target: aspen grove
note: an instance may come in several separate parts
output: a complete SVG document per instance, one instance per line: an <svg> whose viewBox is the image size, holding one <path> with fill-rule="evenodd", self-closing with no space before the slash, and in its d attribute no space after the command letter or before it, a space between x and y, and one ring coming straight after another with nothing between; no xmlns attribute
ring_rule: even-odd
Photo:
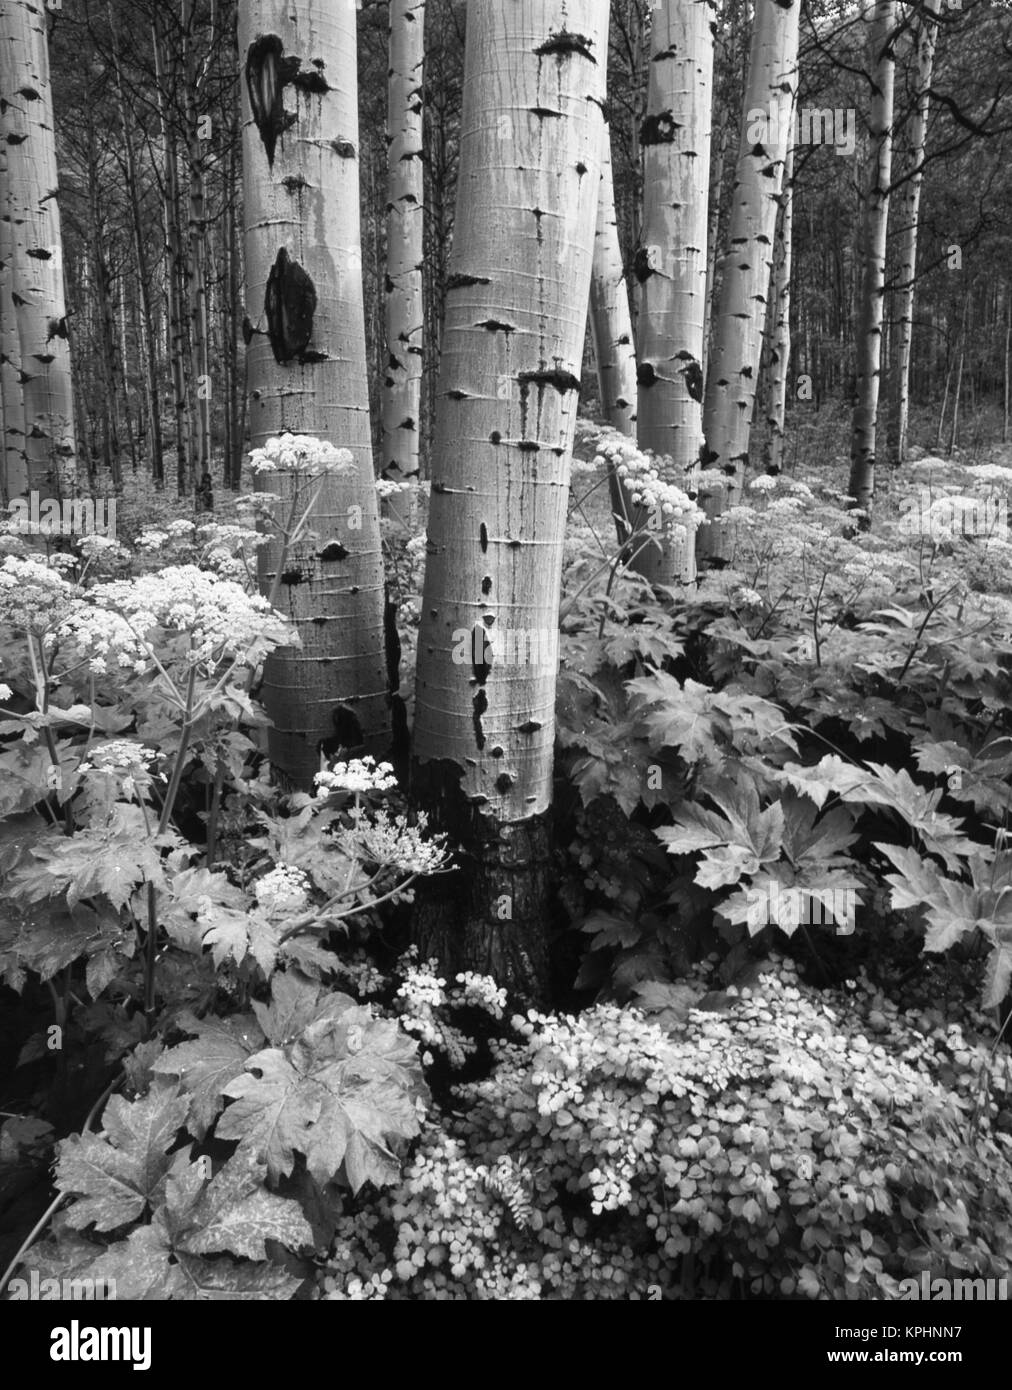
<svg viewBox="0 0 1012 1390"><path fill-rule="evenodd" d="M50 1358L193 1372L196 1342L153 1306L170 1302L469 1301L889 1302L883 1313L792 1317L795 1360L958 1360L998 1333L976 1302L1006 1302L1012 1238L1012 16L1009 0L0 0L0 1300L90 1302L86 1319L52 1315ZM231 1371L258 1356L255 1327L228 1342Z"/></svg>

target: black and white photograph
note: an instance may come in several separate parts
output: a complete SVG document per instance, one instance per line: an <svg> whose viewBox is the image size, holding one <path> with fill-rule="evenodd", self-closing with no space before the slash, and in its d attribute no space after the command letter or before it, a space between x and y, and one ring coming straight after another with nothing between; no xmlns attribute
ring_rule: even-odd
<svg viewBox="0 0 1012 1390"><path fill-rule="evenodd" d="M748 1305L733 1339L723 1311L701 1309L696 1356L742 1372L942 1363L994 1373L1012 1270L1012 0L0 0L0 1298L26 1373L194 1375L208 1329L259 1372L257 1341L361 1332L315 1314L231 1306L360 1302L632 1302Z"/></svg>

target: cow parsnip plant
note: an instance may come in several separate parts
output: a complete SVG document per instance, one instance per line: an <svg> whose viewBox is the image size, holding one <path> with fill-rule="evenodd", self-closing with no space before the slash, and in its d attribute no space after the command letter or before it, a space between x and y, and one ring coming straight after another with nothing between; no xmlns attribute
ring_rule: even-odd
<svg viewBox="0 0 1012 1390"><path fill-rule="evenodd" d="M559 703L559 770L575 790L561 896L586 946L577 984L600 999L582 1015L516 1013L495 982L373 948L387 908L409 899L419 878L452 869L449 848L406 808L389 767L364 759L323 768L312 793L284 796L261 767L257 683L264 656L294 635L255 584L258 548L298 540L323 468L347 466L339 452L277 440L303 464L282 518L273 494L253 495L231 520L154 517L124 545L89 537L67 554L8 537L0 579L5 719L0 728L0 972L18 990L31 975L52 991L58 1068L87 1040L102 1040L113 1083L84 1132L59 1143L54 1172L60 1209L30 1259L48 1275L116 1278L119 1297L267 1299L891 1298L920 1270L1001 1275L1012 1252L1009 1055L989 1016L960 996L953 1022L926 967L898 1000L882 987L874 951L917 932L929 958L952 959L990 1010L1008 995L1011 952L1009 822L1009 606L998 538L916 532L885 508L876 534L850 537L838 498L817 479L758 479L736 515L734 564L689 588L652 591L629 569L630 549L592 526L593 476L567 547ZM826 955L837 931L847 934L830 990L815 991L777 951L798 942ZM407 540L393 569L408 684L420 545ZM1001 479L927 469L933 502L999 486ZM0 1163L31 1151L21 1118L0 1127ZM636 537L649 541L652 494L636 517ZM48 1036L37 1036L22 1059L46 1056ZM771 904L766 925L749 911L757 895Z"/></svg>
<svg viewBox="0 0 1012 1390"><path fill-rule="evenodd" d="M852 536L839 497L818 478L756 477L735 517L736 550L730 568L705 574L696 587L652 594L630 573L580 595L564 627L559 737L584 809L574 820L571 854L581 874L570 891L570 911L591 939L579 983L609 987L624 999L643 981L676 979L684 966L685 942L717 911L728 943L826 921L829 931L878 930L891 912L928 925L924 949L938 953L960 942L987 948L980 988L988 1008L1003 1003L1012 977L1012 911L1004 839L1010 821L1012 751L1012 605L991 571L1009 546L1000 534L964 535L956 524L955 494L966 494L986 511L1002 481L992 469L921 468L912 485L948 505L946 526L934 502L914 529L904 497L872 535ZM617 845L613 869L595 868L602 837L587 832L587 818L608 820L607 804L617 806L604 843ZM642 843L646 825L672 856L666 875ZM574 558L570 583L577 588L595 560ZM770 902L769 917L748 912L758 898Z"/></svg>
<svg viewBox="0 0 1012 1390"><path fill-rule="evenodd" d="M229 1289L238 1296L272 1296L299 1283L226 1261L204 1270L196 1256L228 1250L245 1260L264 1260L264 1238L303 1245L306 1219L289 1220L273 1189L298 1161L320 1183L388 1182L397 1170L396 1147L415 1134L424 1092L410 1035L320 984L337 962L325 943L335 931L366 930L382 906L406 900L418 878L451 868L444 840L427 834L425 816L408 816L387 764L341 761L321 770L313 793L286 797L256 772L255 732L265 721L251 693L266 655L298 638L270 601L251 591L247 530L171 523L164 533L142 533L136 574L130 557L85 539L76 555L31 551L14 537L0 569L0 622L5 662L0 696L10 707L0 726L0 978L19 991L31 974L50 988L54 1025L22 1050L23 1061L55 1051L60 1069L88 1037L102 1039L110 1063L125 1065L113 1083L138 1092L133 1103L114 1095L98 1118L103 1128L62 1146L57 1167L57 1191L71 1201L63 1225L111 1235L120 1271L143 1254L152 1297L192 1297ZM199 1198L196 1177L174 1150L186 1125L202 1141L227 1100L234 1113L216 1124L214 1138L238 1143L236 1162ZM252 831L234 865L218 866L214 831L222 794ZM289 1125L284 1148L256 1143L281 1087ZM299 537L307 508L304 496L280 530L282 552ZM206 849L193 834L192 789L205 788ZM52 1258L77 1268L105 1257L77 1244ZM233 1233L203 1248L196 1226L213 1216ZM312 490L320 470L346 461L306 453L306 487ZM118 1205L112 1196L126 1173L137 1173L136 1199ZM185 562L150 570L143 556L168 549ZM227 1038L239 1062L229 1075L222 1061ZM139 1078L162 1056L150 1093ZM162 1057L165 1038L196 1035ZM321 1123L322 1095L337 1108ZM255 500L262 525L269 499ZM208 1067L219 1090L207 1091Z"/></svg>

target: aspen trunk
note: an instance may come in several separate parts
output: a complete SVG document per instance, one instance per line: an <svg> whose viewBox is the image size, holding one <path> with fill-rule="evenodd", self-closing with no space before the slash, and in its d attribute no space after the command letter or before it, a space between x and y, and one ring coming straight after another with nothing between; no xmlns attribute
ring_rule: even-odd
<svg viewBox="0 0 1012 1390"><path fill-rule="evenodd" d="M951 458L957 444L960 406L964 369L966 338L966 329L971 295L969 292L964 299L959 342L959 351L956 370L956 376L953 394L953 411L947 452L947 456Z"/></svg>
<svg viewBox="0 0 1012 1390"><path fill-rule="evenodd" d="M707 465L723 472L727 481L700 496L711 525L699 528L696 553L701 559L726 561L734 544L727 525L714 520L739 500L749 457L749 445L769 288L777 212L796 90L800 0L756 0L740 141L728 229L728 249L721 266L721 284L714 315L711 358L706 377L703 417Z"/></svg>
<svg viewBox="0 0 1012 1390"><path fill-rule="evenodd" d="M86 231L87 248L92 271L91 281L98 347L94 362L100 394L98 405L102 435L102 463L110 475L113 487L118 492L122 486L122 463L117 404L117 338L113 300L112 275L107 256L108 234L102 211L93 112L89 106L86 118L87 146L87 184L89 213Z"/></svg>
<svg viewBox="0 0 1012 1390"><path fill-rule="evenodd" d="M783 470L785 417L791 344L790 335L790 312L793 215L793 166L794 152L792 147L787 150L772 279L772 331L770 336L766 452L764 463L768 474L777 475Z"/></svg>
<svg viewBox="0 0 1012 1390"><path fill-rule="evenodd" d="M388 183L386 218L387 245L384 320L386 350L382 402L382 472L390 481L412 483L411 493L389 499L388 512L410 526L413 514L414 484L418 474L422 375L424 210L423 129L423 89L425 0L390 0L389 47L390 58L387 143Z"/></svg>
<svg viewBox="0 0 1012 1390"><path fill-rule="evenodd" d="M28 492L28 473L25 455L25 429L24 404L21 380L21 361L13 287L14 261L13 223L7 215L7 145L0 142L0 268L0 501L5 505Z"/></svg>
<svg viewBox="0 0 1012 1390"><path fill-rule="evenodd" d="M184 300L185 268L179 212L179 187L176 137L168 108L169 75L166 71L166 56L160 33L159 12L156 8L153 26L153 40L157 98L163 154L163 214L166 260L167 349L171 373L176 435L177 491L180 497L192 491L192 451L186 363L189 349ZM175 66L171 78L178 77Z"/></svg>
<svg viewBox="0 0 1012 1390"><path fill-rule="evenodd" d="M609 136L607 130L603 138L602 166L592 267L590 302L590 324L602 411L610 426L629 437L635 437L638 393L636 358L628 294L617 223ZM609 472L609 492L619 543L628 539L633 509L615 472Z"/></svg>
<svg viewBox="0 0 1012 1390"><path fill-rule="evenodd" d="M181 16L182 43L183 101L185 114L188 197L187 231L189 254L185 265L190 332L193 439L190 490L211 468L211 423L210 320L208 307L207 256L204 161L198 121L206 68L201 66L194 41L196 10L195 0L183 0ZM212 46L216 37L212 29L210 40Z"/></svg>
<svg viewBox="0 0 1012 1390"><path fill-rule="evenodd" d="M891 465L898 466L906 461L910 391L910 376L920 204L931 86L937 31L936 17L942 0L925 0L923 12L915 28L917 100L910 127L910 158L907 181L899 193L899 215L901 230L898 253L897 282L893 299L896 330L893 357L893 385L889 448Z"/></svg>
<svg viewBox="0 0 1012 1390"><path fill-rule="evenodd" d="M229 487L236 491L240 489L245 425L244 409L246 388L245 377L245 352L239 353L239 328L242 272L241 250L237 233L237 211L241 150L238 103L230 107L228 171L228 188L225 205L225 239L227 250L227 263L222 310L222 329L226 345L226 355L229 366L229 393L227 403L230 445L226 458L226 475Z"/></svg>
<svg viewBox="0 0 1012 1390"><path fill-rule="evenodd" d="M240 10L239 42L243 96L243 159L245 196L250 434L255 446L284 431L312 435L352 452L358 474L327 477L303 540L288 557L280 605L296 623L304 646L277 652L266 664L262 698L274 723L270 739L271 760L295 783L307 786L319 766L320 754L354 749L385 753L389 718L383 630L383 580L367 386L359 206L356 10L355 0L250 0ZM279 553L274 542L260 552L262 587L271 587ZM269 476L269 487L282 493L284 515L298 479L282 474Z"/></svg>
<svg viewBox="0 0 1012 1390"><path fill-rule="evenodd" d="M11 297L15 311L24 417L24 455L27 488L59 497L73 491L76 473L74 406L64 295L63 258L48 45L48 11L33 0L5 0L0 11L0 140L6 147L6 170L0 216L10 222Z"/></svg>
<svg viewBox="0 0 1012 1390"><path fill-rule="evenodd" d="M1010 430L1010 406L1012 406L1012 280L1005 283L1005 325L1003 367L1003 414L1002 443L1008 443Z"/></svg>
<svg viewBox="0 0 1012 1390"><path fill-rule="evenodd" d="M113 39L114 65L131 216L131 224L138 282L139 313L146 379L146 404L152 461L152 477L158 487L164 484L164 467L157 335L155 331L150 276L132 125L127 103L114 20L114 10L110 0L107 12Z"/></svg>
<svg viewBox="0 0 1012 1390"><path fill-rule="evenodd" d="M717 269L717 250L720 232L720 216L724 177L724 169L728 139L728 126L719 107L715 106L713 127L717 134L717 145L711 161L711 172L709 190L709 216L707 234L707 253L706 294L704 308L703 344L701 362L704 374L704 390L706 372L708 367L712 318L712 311Z"/></svg>
<svg viewBox="0 0 1012 1390"><path fill-rule="evenodd" d="M472 0L468 16L458 199L444 328L423 609L419 639L413 781L414 796L464 848L456 873L427 887L416 911L415 934L423 955L437 955L446 969L479 969L535 998L546 995L552 783L561 563L601 173L608 0Z"/></svg>
<svg viewBox="0 0 1012 1390"><path fill-rule="evenodd" d="M628 293L617 225L609 138L605 134L592 269L590 304L590 323L602 411L610 426L628 436L635 437L637 413L637 371Z"/></svg>
<svg viewBox="0 0 1012 1390"><path fill-rule="evenodd" d="M851 506L863 511L862 530L869 525L875 490L876 438L879 405L886 252L891 178L895 59L891 45L895 21L895 0L876 0L869 18L868 54L872 83L870 118L870 144L861 239L863 269L858 321L856 363L856 394L851 433L851 465L848 493L854 500Z"/></svg>
<svg viewBox="0 0 1012 1390"><path fill-rule="evenodd" d="M663 479L691 492L703 440L702 415L703 383L702 355L705 311L713 69L713 0L665 0L653 11L647 108L639 139L644 153L644 207L642 239L635 266L643 290L638 331L638 441L642 449L654 452ZM695 578L693 533L661 525L656 542L639 553L634 566L649 579L667 585Z"/></svg>

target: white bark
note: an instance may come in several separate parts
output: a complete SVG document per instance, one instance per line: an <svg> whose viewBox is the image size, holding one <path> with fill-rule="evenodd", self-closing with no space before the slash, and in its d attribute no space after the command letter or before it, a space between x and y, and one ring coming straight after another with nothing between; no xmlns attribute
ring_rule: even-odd
<svg viewBox="0 0 1012 1390"><path fill-rule="evenodd" d="M772 329L769 347L769 389L765 464L768 474L779 474L783 469L785 416L791 343L790 334L790 305L792 262L793 206L793 147L786 154L780 214L777 231L772 278Z"/></svg>
<svg viewBox="0 0 1012 1390"><path fill-rule="evenodd" d="M609 426L629 437L635 437L638 393L637 369L628 291L621 251L615 204L610 139L606 130L603 140L602 166L593 257L590 302L590 324L602 411ZM609 491L619 542L628 539L634 509L613 469L609 471Z"/></svg>
<svg viewBox="0 0 1012 1390"><path fill-rule="evenodd" d="M472 0L468 15L458 200L442 348L426 573L419 645L414 753L416 795L467 842L468 854L454 891L467 927L455 957L476 961L532 987L539 972L530 958L544 938L548 811L552 794L560 581L570 473L601 172L608 0Z"/></svg>
<svg viewBox="0 0 1012 1390"><path fill-rule="evenodd" d="M13 225L5 214L6 201L4 197L0 205L0 501L5 505L12 499L28 493L28 475L25 453L24 404L21 380L21 361L13 287ZM6 145L0 144L0 191L7 187Z"/></svg>
<svg viewBox="0 0 1012 1390"><path fill-rule="evenodd" d="M284 431L312 435L353 452L358 474L328 479L312 517L310 531L288 559L280 605L297 624L303 649L287 649L267 661L263 700L276 726L271 735L271 759L295 781L305 785L319 767L319 746L385 752L388 711L383 625L383 577L369 419L360 233L355 0L249 0L239 8L239 47L242 76L247 311L253 329L248 355L250 436L255 446ZM279 550L274 543L261 552L261 585L270 588ZM296 480L284 474L269 476L264 485L283 494L284 514Z"/></svg>
<svg viewBox="0 0 1012 1390"><path fill-rule="evenodd" d="M201 63L196 47L194 30L197 16L196 0L182 0L182 54L184 110L186 123L188 231L189 254L186 269L189 304L191 367L190 376L194 394L192 411L194 448L190 461L192 476L187 482L191 492L211 465L210 332L208 291L204 156L198 129L199 107L207 74L207 62ZM210 43L215 41L213 21Z"/></svg>
<svg viewBox="0 0 1012 1390"><path fill-rule="evenodd" d="M385 323L387 354L382 401L382 472L390 481L415 483L419 466L423 323L423 234L424 230L423 91L425 0L391 0L389 24L389 96L387 142L388 176ZM413 512L412 494L391 498L387 510L410 525Z"/></svg>
<svg viewBox="0 0 1012 1390"><path fill-rule="evenodd" d="M2 190L0 214L10 225L11 292L16 318L24 416L24 455L28 489L62 495L74 489L76 465L73 398L64 295L63 258L48 46L48 14L39 0L5 0L0 10L0 139L6 146L6 172Z"/></svg>
<svg viewBox="0 0 1012 1390"><path fill-rule="evenodd" d="M746 468L769 289L776 220L796 89L800 0L756 0L739 150L728 230L728 250L722 262L720 291L713 319L711 358L706 377L703 418L707 465L724 473L727 481L700 496L704 510L712 520L739 500ZM698 531L697 556L709 559L727 559L733 540L726 525L716 521Z"/></svg>
<svg viewBox="0 0 1012 1390"><path fill-rule="evenodd" d="M848 492L855 500L854 505L870 515L874 497L878 409L879 405L886 252L892 160L892 130L894 95L895 59L890 45L895 25L896 0L877 0L868 16L868 58L872 84L869 157L866 179L864 213L861 230L862 276L857 335L856 396L851 435L851 466Z"/></svg>
<svg viewBox="0 0 1012 1390"><path fill-rule="evenodd" d="M602 166L593 257L590 303L590 323L602 410L609 426L633 438L636 432L638 386L636 360L628 291L620 244L615 204L610 142L606 132L604 140Z"/></svg>
<svg viewBox="0 0 1012 1390"><path fill-rule="evenodd" d="M702 445L703 345L705 311L713 72L713 0L662 0L653 10L647 109L640 136L644 155L644 205L642 242L637 258L637 274L643 287L638 325L639 396L637 429L640 448L654 452L664 480L691 491ZM645 576L665 585L694 578L694 546L682 527L674 534L665 527L658 532L658 544L642 551L635 564Z"/></svg>
<svg viewBox="0 0 1012 1390"><path fill-rule="evenodd" d="M893 411L890 446L891 462L898 466L906 460L909 413L909 394L920 204L931 86L937 31L936 19L942 0L924 0L924 10L915 27L917 102L910 124L910 163L907 181L898 194L898 215L901 229L898 258L898 281L894 294L895 340Z"/></svg>

